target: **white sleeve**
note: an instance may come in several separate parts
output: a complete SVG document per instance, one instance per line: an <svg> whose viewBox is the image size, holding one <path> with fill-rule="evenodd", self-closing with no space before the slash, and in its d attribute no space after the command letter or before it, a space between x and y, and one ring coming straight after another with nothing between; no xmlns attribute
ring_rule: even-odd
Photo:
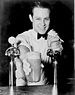
<svg viewBox="0 0 75 95"><path fill-rule="evenodd" d="M19 45L23 45L27 47L27 49L28 47L31 52L31 47L29 43L29 39L28 36L22 35L24 34L19 34L16 38L17 42L21 42L20 43Z"/></svg>

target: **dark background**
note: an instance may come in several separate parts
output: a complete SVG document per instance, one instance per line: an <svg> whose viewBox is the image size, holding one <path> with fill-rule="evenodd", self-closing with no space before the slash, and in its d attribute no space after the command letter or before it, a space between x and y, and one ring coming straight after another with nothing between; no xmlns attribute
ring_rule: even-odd
<svg viewBox="0 0 75 95"><path fill-rule="evenodd" d="M71 81L70 79L74 77L74 49L73 45L74 41L74 7L73 9L74 5L72 4L74 4L73 0L43 0L50 3L52 7L51 22L51 28L55 29L55 30L64 41L63 46L64 50L63 48L62 56L59 58L58 63L58 84L61 89L61 85L64 89L64 85ZM31 28L31 22L29 20L28 15L30 10L29 9L30 6L29 5L31 2L31 0L1 0L0 3L0 86L6 86L10 83L8 82L9 78L9 66L10 58L9 58L5 56L5 52L8 47L10 47L10 44L8 42L8 38L11 36L16 36L17 34L22 32ZM47 73L50 78L52 77ZM66 86L65 86L66 88L68 87Z"/></svg>

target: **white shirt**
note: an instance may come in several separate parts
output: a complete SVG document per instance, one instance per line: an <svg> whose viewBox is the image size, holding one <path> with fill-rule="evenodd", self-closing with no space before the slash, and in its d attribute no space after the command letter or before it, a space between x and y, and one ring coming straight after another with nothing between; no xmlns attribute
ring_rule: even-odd
<svg viewBox="0 0 75 95"><path fill-rule="evenodd" d="M22 42L21 45L24 45L30 49L30 52L32 47L33 51L35 51L41 53L41 56L42 60L46 61L47 59L48 61L47 51L48 47L47 43L47 39L46 41L42 36L40 39L37 39L37 32L35 32L32 28L31 30L23 32L24 33L19 34L16 38L16 39L21 41Z"/></svg>
<svg viewBox="0 0 75 95"><path fill-rule="evenodd" d="M37 32L36 32L32 29L29 30L24 32L18 35L16 38L18 41L21 41L20 45L23 45L29 48L31 52L33 50L35 52L39 52L41 55L41 59L45 61L50 61L50 59L47 55L48 45L47 40L46 40L42 37L39 39L37 39ZM41 80L39 82L35 83L27 83L30 85L43 85L44 83L44 73L42 73L41 76ZM56 33L52 30L51 29L48 33L50 36L50 33L53 37L54 35L58 37L56 38L59 39L59 38L57 34L58 33Z"/></svg>

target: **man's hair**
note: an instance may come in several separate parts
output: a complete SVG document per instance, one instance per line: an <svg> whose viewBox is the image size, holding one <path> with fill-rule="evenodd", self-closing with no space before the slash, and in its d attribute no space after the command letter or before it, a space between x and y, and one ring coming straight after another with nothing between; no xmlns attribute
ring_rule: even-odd
<svg viewBox="0 0 75 95"><path fill-rule="evenodd" d="M34 8L37 8L35 7L40 8L46 8L50 10L51 13L51 7L49 3L45 1L34 1L36 2L32 2L31 5L31 15L33 15L33 12Z"/></svg>

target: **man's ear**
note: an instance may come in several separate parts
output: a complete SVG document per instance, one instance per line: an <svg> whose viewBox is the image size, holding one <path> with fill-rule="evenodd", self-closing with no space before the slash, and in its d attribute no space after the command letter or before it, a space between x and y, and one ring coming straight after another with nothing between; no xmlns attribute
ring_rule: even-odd
<svg viewBox="0 0 75 95"><path fill-rule="evenodd" d="M31 22L33 22L33 18L32 18L31 14L29 14L29 18Z"/></svg>

